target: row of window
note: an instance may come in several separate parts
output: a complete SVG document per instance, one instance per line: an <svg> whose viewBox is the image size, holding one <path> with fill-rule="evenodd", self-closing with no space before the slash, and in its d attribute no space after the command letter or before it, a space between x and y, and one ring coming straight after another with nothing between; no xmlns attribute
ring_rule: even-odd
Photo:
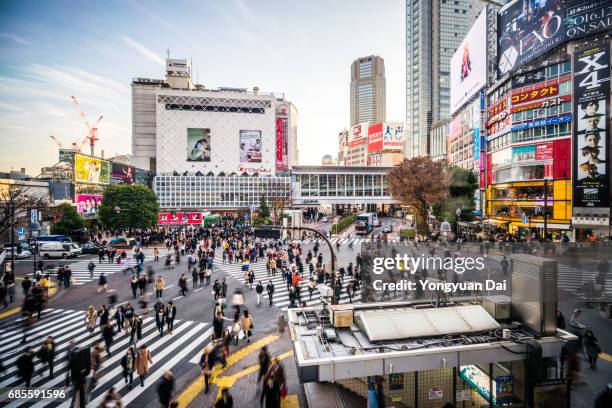
<svg viewBox="0 0 612 408"><path fill-rule="evenodd" d="M547 139L569 136L571 128L571 123L560 123L562 124L549 125L547 126L510 132L489 142L489 147L488 151L495 151L510 145L510 144Z"/></svg>

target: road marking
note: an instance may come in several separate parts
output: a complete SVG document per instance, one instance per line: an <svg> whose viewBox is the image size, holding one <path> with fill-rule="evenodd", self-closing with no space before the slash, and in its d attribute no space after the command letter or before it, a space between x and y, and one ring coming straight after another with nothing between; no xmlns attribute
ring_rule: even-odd
<svg viewBox="0 0 612 408"><path fill-rule="evenodd" d="M599 353L599 357L606 361L611 362L612 362L612 355L608 354L604 352L600 352L602 353Z"/></svg>
<svg viewBox="0 0 612 408"><path fill-rule="evenodd" d="M299 408L299 400L297 395L295 394L291 394L281 401L281 408Z"/></svg>
<svg viewBox="0 0 612 408"><path fill-rule="evenodd" d="M227 364L226 368L222 369L218 366L215 367L211 376L211 382L218 385L215 381L217 380L217 377L248 355L258 350L265 345L269 344L277 340L280 337L277 335L269 335L231 354L227 359ZM204 389L204 379L202 375L198 375L198 378L189 385L179 396L176 400L179 404L180 407L187 407Z"/></svg>

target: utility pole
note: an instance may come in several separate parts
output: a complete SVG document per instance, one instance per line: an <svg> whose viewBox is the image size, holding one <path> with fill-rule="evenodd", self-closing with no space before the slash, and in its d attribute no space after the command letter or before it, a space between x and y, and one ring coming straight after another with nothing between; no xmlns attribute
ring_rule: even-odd
<svg viewBox="0 0 612 408"><path fill-rule="evenodd" d="M543 211L544 223L544 241L547 241L548 233L547 235L548 229L548 220L547 207L548 201L547 197L548 191L548 179L546 176L544 179L544 207Z"/></svg>
<svg viewBox="0 0 612 408"><path fill-rule="evenodd" d="M14 277L15 271L14 272L15 263L15 255L14 236L15 218L13 197L9 196L9 209L11 216L11 230L10 234L11 246L11 271Z"/></svg>

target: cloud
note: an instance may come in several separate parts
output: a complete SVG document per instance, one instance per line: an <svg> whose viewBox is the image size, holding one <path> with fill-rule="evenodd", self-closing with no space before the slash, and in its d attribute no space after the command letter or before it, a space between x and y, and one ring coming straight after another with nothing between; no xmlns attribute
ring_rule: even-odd
<svg viewBox="0 0 612 408"><path fill-rule="evenodd" d="M154 52L150 50L130 37L126 35L122 35L123 41L131 48L137 51L141 54L146 58L160 65L165 67L165 62L163 58Z"/></svg>
<svg viewBox="0 0 612 408"><path fill-rule="evenodd" d="M235 0L235 3L243 17L249 21L251 23L255 23L256 19L254 15L250 9L247 5L243 0Z"/></svg>
<svg viewBox="0 0 612 408"><path fill-rule="evenodd" d="M2 32L0 32L0 38L7 39L21 45L26 45L31 43L22 37L14 33Z"/></svg>
<svg viewBox="0 0 612 408"><path fill-rule="evenodd" d="M25 110L24 109L17 106L12 105L0 102L0 110L7 110L13 112L25 112Z"/></svg>

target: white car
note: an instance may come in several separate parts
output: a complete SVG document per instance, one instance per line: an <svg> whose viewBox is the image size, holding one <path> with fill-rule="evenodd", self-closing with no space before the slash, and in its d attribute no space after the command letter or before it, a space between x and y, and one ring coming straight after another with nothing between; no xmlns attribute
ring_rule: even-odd
<svg viewBox="0 0 612 408"><path fill-rule="evenodd" d="M28 250L24 250L22 249L20 253L17 253L16 249L15 252L15 259L24 259L29 257L33 254ZM6 253L7 251L6 257L7 259L11 259L12 254L10 250L10 248L6 249Z"/></svg>
<svg viewBox="0 0 612 408"><path fill-rule="evenodd" d="M72 253L76 255L81 255L82 253L82 247L75 243L71 243L70 245L72 249L71 252Z"/></svg>

